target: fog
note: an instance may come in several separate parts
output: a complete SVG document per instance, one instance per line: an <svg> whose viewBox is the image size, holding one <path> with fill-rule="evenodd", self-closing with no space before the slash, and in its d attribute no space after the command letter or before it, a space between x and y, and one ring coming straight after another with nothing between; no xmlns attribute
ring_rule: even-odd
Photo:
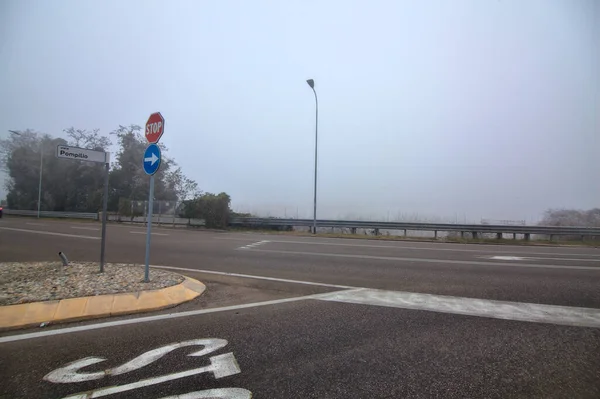
<svg viewBox="0 0 600 399"><path fill-rule="evenodd" d="M0 2L0 138L12 130L31 129L61 137L65 128L98 129L107 134L119 125L144 124L150 112L160 111L167 121L163 141L188 176L196 180L203 191L230 193L234 210L269 216L312 217L314 154L315 100L306 79L313 78L319 99L318 218L398 219L409 215L425 219L478 221L482 218L538 220L547 208L587 209L599 206L600 190L600 117L600 3L594 0L349 1L345 0L311 1L29 1L7 0Z"/></svg>

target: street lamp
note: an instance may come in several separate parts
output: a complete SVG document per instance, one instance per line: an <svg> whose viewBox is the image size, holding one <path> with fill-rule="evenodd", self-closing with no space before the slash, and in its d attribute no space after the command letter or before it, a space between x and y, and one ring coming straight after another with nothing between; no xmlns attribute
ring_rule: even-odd
<svg viewBox="0 0 600 399"><path fill-rule="evenodd" d="M315 98L315 154L314 161L315 165L314 170L314 197L313 220L313 234L316 234L317 223L316 222L317 197L317 167L318 133L318 103L317 94L314 87L314 79L308 79L307 82L313 91Z"/></svg>
<svg viewBox="0 0 600 399"><path fill-rule="evenodd" d="M39 180L38 195L37 212L37 216L38 220L40 218L41 202L42 183L43 169L43 154L42 141L40 141L40 147L39 145L40 155L40 165ZM21 137L21 133L17 131L12 130L8 130L10 133L15 134Z"/></svg>

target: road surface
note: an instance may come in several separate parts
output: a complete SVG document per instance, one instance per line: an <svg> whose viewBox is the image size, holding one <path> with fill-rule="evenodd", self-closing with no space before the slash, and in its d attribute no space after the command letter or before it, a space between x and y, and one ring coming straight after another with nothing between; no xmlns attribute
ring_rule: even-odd
<svg viewBox="0 0 600 399"><path fill-rule="evenodd" d="M207 283L207 292L200 298L173 309L152 313L0 333L0 398L35 398L94 397L125 398L298 398L454 398L473 397L500 398L599 398L600 390L600 249L593 248L530 247L332 239L281 235L205 232L155 227L152 239L151 263L158 267L168 267ZM71 260L99 260L100 230L96 223L6 218L0 220L0 261L58 260L57 252L64 251ZM141 226L108 225L107 262L144 263L145 230Z"/></svg>

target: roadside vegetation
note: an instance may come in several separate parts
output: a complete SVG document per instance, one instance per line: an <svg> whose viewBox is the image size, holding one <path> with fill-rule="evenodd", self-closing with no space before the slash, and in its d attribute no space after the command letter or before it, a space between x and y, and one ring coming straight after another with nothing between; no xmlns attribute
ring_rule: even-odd
<svg viewBox="0 0 600 399"><path fill-rule="evenodd" d="M118 127L107 136L100 133L98 129L90 130L70 128L64 131L66 138L59 138L39 133L29 129L10 134L8 138L0 141L0 167L8 174L6 207L17 210L37 210L40 167L42 168L41 211L96 212L101 211L104 176L104 168L102 164L87 162L72 162L56 158L56 148L59 144L101 151L111 151L113 144L117 147L116 154L111 154L111 166L109 174L108 212L129 216L145 213L144 205L138 210L132 204L146 204L149 190L149 179L142 168L143 153L147 145L140 126L131 125ZM168 156L168 150L164 144L160 144L163 155L160 168L155 177L155 192L156 208L162 201L173 204L173 213L186 218L204 219L208 228L226 228L230 214L230 196L226 193L215 194L202 192L195 181L187 177L174 158ZM152 211L159 212L158 207Z"/></svg>

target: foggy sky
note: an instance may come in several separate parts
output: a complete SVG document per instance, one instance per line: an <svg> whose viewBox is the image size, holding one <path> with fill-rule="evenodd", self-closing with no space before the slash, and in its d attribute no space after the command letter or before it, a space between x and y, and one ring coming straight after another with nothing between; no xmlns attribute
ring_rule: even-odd
<svg viewBox="0 0 600 399"><path fill-rule="evenodd" d="M107 134L121 124L144 124L150 112L160 111L167 121L163 140L171 154L204 191L230 193L236 210L276 216L312 217L315 97L304 80L314 78L319 99L319 217L396 218L399 213L471 221L481 218L537 220L544 209L559 207L587 209L600 206L600 117L600 4L594 0L317 1L33 1L5 0L0 3L0 138L9 130L32 129L62 137L64 128L98 129Z"/></svg>

